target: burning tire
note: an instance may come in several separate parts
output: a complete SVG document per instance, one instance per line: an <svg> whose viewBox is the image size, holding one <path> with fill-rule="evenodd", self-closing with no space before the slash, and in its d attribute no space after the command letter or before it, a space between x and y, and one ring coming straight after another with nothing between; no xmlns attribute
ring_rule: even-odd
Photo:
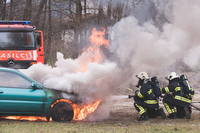
<svg viewBox="0 0 200 133"><path fill-rule="evenodd" d="M66 102L59 102L57 103L53 106L53 107L51 111L51 116L54 122L55 121L71 121L73 118L74 114L72 106L68 103Z"/></svg>

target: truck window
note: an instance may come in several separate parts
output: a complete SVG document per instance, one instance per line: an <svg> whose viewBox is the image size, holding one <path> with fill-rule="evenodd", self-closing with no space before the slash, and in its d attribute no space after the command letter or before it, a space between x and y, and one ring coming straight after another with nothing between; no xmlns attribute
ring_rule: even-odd
<svg viewBox="0 0 200 133"><path fill-rule="evenodd" d="M0 49L6 49L10 50L13 49L19 49L17 50L23 49L21 50L26 49L31 49L35 48L34 41L34 36L33 32L0 32Z"/></svg>
<svg viewBox="0 0 200 133"><path fill-rule="evenodd" d="M41 33L40 32L36 32L34 33L36 45L37 49L39 47L41 47Z"/></svg>

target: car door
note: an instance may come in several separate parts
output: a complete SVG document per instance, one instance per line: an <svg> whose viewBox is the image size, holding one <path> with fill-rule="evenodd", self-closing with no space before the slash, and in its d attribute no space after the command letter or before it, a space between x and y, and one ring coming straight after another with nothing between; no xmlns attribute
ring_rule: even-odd
<svg viewBox="0 0 200 133"><path fill-rule="evenodd" d="M40 63L44 64L44 54L43 39L43 32L38 30L34 30L34 33L36 44L37 49L36 49L38 57L37 58L37 62L42 62Z"/></svg>
<svg viewBox="0 0 200 133"><path fill-rule="evenodd" d="M43 90L41 89L35 89L31 88L31 86L32 82L18 74L13 72L5 71L0 71L0 113L35 113L33 112L37 113L42 112L44 108L44 102L45 94Z"/></svg>

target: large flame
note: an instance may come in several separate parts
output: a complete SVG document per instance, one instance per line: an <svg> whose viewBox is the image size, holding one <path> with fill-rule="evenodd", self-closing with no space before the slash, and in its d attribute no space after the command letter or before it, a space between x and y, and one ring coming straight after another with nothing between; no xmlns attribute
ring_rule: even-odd
<svg viewBox="0 0 200 133"><path fill-rule="evenodd" d="M101 52L100 47L103 46L106 48L108 48L109 42L110 41L104 38L106 31L105 27L101 29L104 31L97 31L95 27L94 29L93 27L92 34L90 37L90 43L91 45L86 49L84 49L85 56L86 56L88 60L84 62L82 62L82 67L84 71L87 71L86 66L91 62L95 62L102 63L104 57ZM74 111L74 116L73 120L81 120L85 119L87 115L95 111L99 104L101 100L98 100L93 103L94 104L88 105L82 105L84 104L79 105L75 104L70 101L66 99L57 100L57 101L51 105L51 109L57 102L63 101L68 103L73 107ZM30 116L9 116L7 117L0 117L0 118L7 119L20 120L39 121L46 121L46 117ZM51 121L52 121L51 117L50 120Z"/></svg>
<svg viewBox="0 0 200 133"><path fill-rule="evenodd" d="M81 120L85 119L87 115L95 111L101 101L102 100L98 100L94 102L94 103L90 105L84 104L84 105L82 104L80 105L73 103L70 101L66 99L61 99L59 100L58 100L51 105L51 109L56 103L61 102L66 102L70 104L73 108L74 112L74 115L73 120Z"/></svg>
<svg viewBox="0 0 200 133"><path fill-rule="evenodd" d="M91 62L95 62L102 63L102 62L105 58L101 51L101 46L106 47L104 48L108 48L109 42L109 40L105 39L106 29L104 28L101 29L104 31L97 31L95 27L94 29L93 27L92 34L90 37L90 43L89 47L85 48L84 47L84 51L83 53L85 58L88 58L84 60L86 61L84 62L82 62L82 66L80 66L86 68L87 64Z"/></svg>
<svg viewBox="0 0 200 133"><path fill-rule="evenodd" d="M51 105L51 109L56 103L61 102L66 102L70 104L73 108L74 112L74 115L73 120L81 120L85 119L87 115L95 111L99 104L101 100L99 100L90 105L80 105L73 103L70 101L66 99L62 99L58 100ZM20 120L36 121L47 121L46 117L32 116L8 116L6 117L0 117L1 119L5 119ZM51 117L49 121L52 121Z"/></svg>

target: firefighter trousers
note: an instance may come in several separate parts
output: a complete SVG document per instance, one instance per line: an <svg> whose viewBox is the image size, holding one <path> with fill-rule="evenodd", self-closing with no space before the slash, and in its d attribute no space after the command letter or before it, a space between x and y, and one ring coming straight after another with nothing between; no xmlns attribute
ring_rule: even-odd
<svg viewBox="0 0 200 133"><path fill-rule="evenodd" d="M190 103L183 101L179 101L181 100L176 99L172 96L169 97L164 97L163 102L164 105L169 115L171 114L175 114L176 113L174 107L178 108L177 109L177 115L180 115L178 113L182 112L178 110L181 110L186 107L188 108L190 105Z"/></svg>
<svg viewBox="0 0 200 133"><path fill-rule="evenodd" d="M138 111L140 115L146 115L150 118L156 118L158 115L159 114L158 111L159 106L157 102L157 104L148 104L141 100L136 100L138 101L135 101L134 105L136 110Z"/></svg>

